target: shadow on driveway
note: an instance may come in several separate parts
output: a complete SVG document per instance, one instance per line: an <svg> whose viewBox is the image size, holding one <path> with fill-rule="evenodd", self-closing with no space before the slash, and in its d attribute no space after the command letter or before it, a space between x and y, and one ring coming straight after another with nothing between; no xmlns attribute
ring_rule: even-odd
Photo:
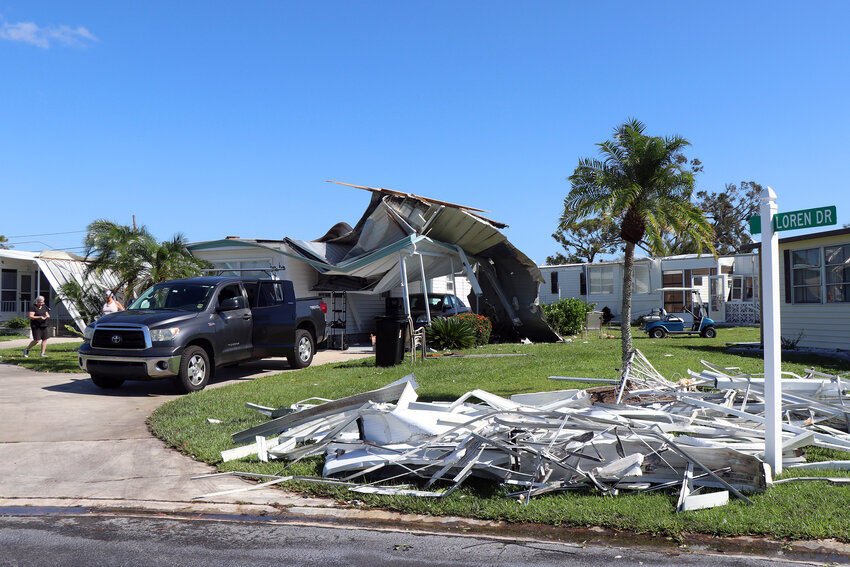
<svg viewBox="0 0 850 567"><path fill-rule="evenodd" d="M157 396L172 396L180 394L173 379L169 378L164 378L152 380L126 380L121 387L114 389L104 389L95 385L86 373L68 373L68 382L46 386L44 390L53 392L90 395L127 397L134 396L146 397ZM233 366L217 368L207 388L219 387L232 383L251 380L259 377L272 375L293 370L285 358L270 358L243 363Z"/></svg>

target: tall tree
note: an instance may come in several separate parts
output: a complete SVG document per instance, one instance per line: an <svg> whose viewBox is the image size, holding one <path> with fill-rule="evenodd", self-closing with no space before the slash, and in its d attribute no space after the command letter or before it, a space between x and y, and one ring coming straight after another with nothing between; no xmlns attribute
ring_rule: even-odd
<svg viewBox="0 0 850 567"><path fill-rule="evenodd" d="M619 236L619 226L608 217L590 218L575 222L571 222L562 215L559 224L558 229L552 236L564 249L570 255L565 257L560 251L557 256L546 258L550 266L559 262L549 262L549 260L566 260L559 263L579 263L583 262L592 263L598 254L614 254L620 241Z"/></svg>
<svg viewBox="0 0 850 567"><path fill-rule="evenodd" d="M633 119L615 128L612 139L598 144L601 159L582 158L570 178L571 189L564 202L564 218L569 222L576 222L592 216L607 217L615 220L619 226L621 239L625 242L623 272L621 321L622 337L622 360L625 365L632 350L631 329L631 305L635 246L645 241L651 248L659 243L666 228L685 234L697 243L700 250L707 248L713 252L711 227L700 209L692 201L694 186L694 173L688 170L686 160L681 159L683 149L691 144L685 139L677 136L663 138L645 135L645 124Z"/></svg>
<svg viewBox="0 0 850 567"><path fill-rule="evenodd" d="M739 186L727 183L723 191L717 192L699 191L695 193L698 205L708 220L714 232L713 246L718 254L734 254L740 252L744 246L752 241L749 232L748 219L759 212L759 194L763 187L754 181L742 181ZM660 248L651 252L660 256L697 253L699 246L686 235L667 231Z"/></svg>
<svg viewBox="0 0 850 567"><path fill-rule="evenodd" d="M739 186L732 184L727 184L722 192L710 193L703 191L697 191L696 196L700 207L708 219L714 231L715 237L713 243L718 254L734 254L740 252L743 246L752 242L749 231L748 219L759 213L759 196L762 189L761 185L753 181L742 181Z"/></svg>
<svg viewBox="0 0 850 567"><path fill-rule="evenodd" d="M200 275L201 269L209 264L193 257L188 250L186 237L178 233L169 241L157 242L144 226L139 228L119 225L108 220L97 220L88 225L88 233L85 239L86 256L92 257L88 271L99 273L110 271L118 277L121 287L127 297L134 297L155 283L166 280Z"/></svg>
<svg viewBox="0 0 850 567"><path fill-rule="evenodd" d="M4 235L0 235L0 249L8 249L12 248L12 246L7 244L8 240Z"/></svg>

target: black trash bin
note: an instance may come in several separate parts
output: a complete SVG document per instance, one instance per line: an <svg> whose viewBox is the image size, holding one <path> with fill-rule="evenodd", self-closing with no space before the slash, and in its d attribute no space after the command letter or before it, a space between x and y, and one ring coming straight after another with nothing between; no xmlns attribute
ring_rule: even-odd
<svg viewBox="0 0 850 567"><path fill-rule="evenodd" d="M375 346L376 362L376 366L387 367L398 365L402 362L404 356L405 334L407 323L407 318L389 317L378 317L376 320L376 342Z"/></svg>

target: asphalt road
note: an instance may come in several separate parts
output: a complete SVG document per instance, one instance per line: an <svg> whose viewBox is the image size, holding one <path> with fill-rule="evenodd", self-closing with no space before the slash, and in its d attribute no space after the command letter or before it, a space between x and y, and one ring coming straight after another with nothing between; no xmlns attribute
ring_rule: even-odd
<svg viewBox="0 0 850 567"><path fill-rule="evenodd" d="M425 565L453 567L474 566L596 567L627 566L776 567L823 564L718 554L708 555L681 550L661 552L630 548L439 535L279 524L264 522L182 520L137 517L87 516L20 516L0 518L0 565L70 567L145 565L155 567L209 567L279 567L283 565L309 566L400 567Z"/></svg>

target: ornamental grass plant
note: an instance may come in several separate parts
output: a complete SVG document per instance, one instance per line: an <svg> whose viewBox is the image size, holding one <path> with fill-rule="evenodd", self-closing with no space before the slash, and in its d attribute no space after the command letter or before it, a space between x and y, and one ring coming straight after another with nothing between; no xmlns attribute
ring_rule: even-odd
<svg viewBox="0 0 850 567"><path fill-rule="evenodd" d="M432 348L436 350L459 349L466 349L474 347L477 339L475 330L471 321L466 320L455 317L439 317L431 320L431 325L426 328L426 336L427 344Z"/></svg>

